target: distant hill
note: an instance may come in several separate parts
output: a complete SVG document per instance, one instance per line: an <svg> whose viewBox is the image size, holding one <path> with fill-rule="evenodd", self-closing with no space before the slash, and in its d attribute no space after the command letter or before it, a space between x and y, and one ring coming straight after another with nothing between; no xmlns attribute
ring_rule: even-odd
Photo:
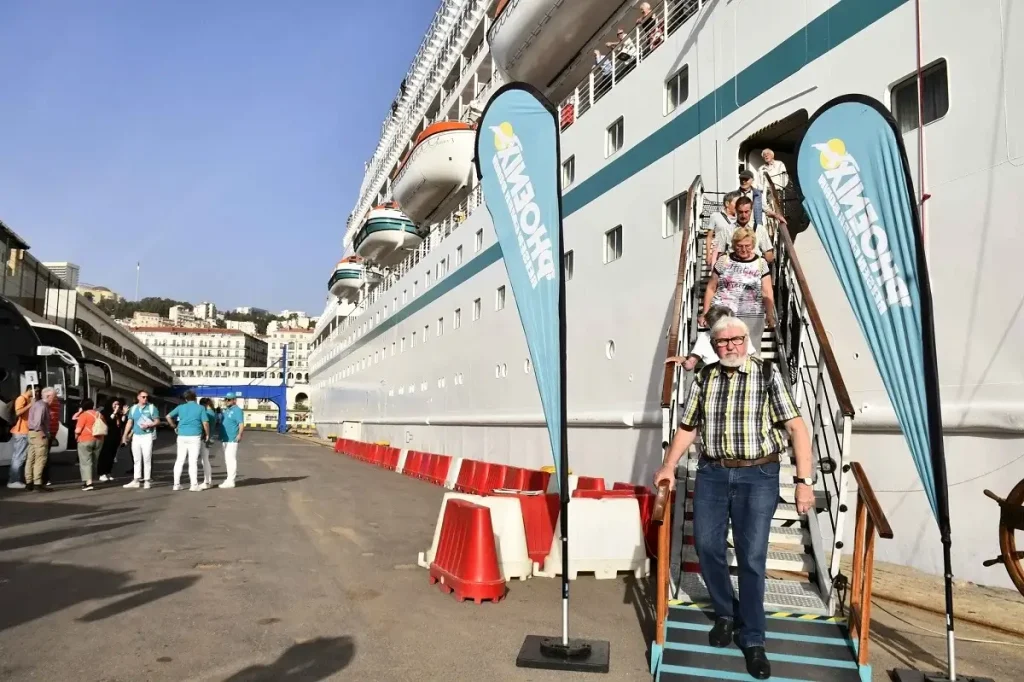
<svg viewBox="0 0 1024 682"><path fill-rule="evenodd" d="M179 304L190 309L194 309L193 303L158 297L147 297L137 301L117 300L109 299L101 301L97 304L99 308L115 319L131 318L135 312L146 312L159 314L163 317L169 317L170 308ZM242 314L234 311L224 313L224 318L228 320L241 321L250 321L254 323L258 334L262 335L266 333L267 326L270 321L286 319L269 313L256 313ZM218 321L216 326L225 327L224 322Z"/></svg>

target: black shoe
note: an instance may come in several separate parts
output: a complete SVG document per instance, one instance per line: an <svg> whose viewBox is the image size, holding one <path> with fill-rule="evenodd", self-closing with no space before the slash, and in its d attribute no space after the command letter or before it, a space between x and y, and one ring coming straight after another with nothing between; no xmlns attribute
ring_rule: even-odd
<svg viewBox="0 0 1024 682"><path fill-rule="evenodd" d="M34 484L32 483L26 483L24 490L27 492L32 492L34 489Z"/></svg>
<svg viewBox="0 0 1024 682"><path fill-rule="evenodd" d="M732 641L734 630L734 624L732 620L728 618L720 617L717 618L714 626L709 633L709 642L711 646L718 648L724 648L729 646Z"/></svg>
<svg viewBox="0 0 1024 682"><path fill-rule="evenodd" d="M37 493L52 493L52 490L44 486L40 485L36 485L33 490Z"/></svg>
<svg viewBox="0 0 1024 682"><path fill-rule="evenodd" d="M768 679L771 675L771 667L763 646L754 646L743 649L743 651L746 661L746 667L749 675L757 679Z"/></svg>

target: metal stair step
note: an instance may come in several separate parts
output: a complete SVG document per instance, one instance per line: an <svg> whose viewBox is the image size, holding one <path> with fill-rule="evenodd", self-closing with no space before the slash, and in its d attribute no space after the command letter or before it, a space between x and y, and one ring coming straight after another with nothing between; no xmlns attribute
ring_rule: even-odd
<svg viewBox="0 0 1024 682"><path fill-rule="evenodd" d="M814 584L801 580L786 580L767 578L765 582L765 611L807 614L830 615L829 605L822 598ZM679 579L676 599L685 602L708 603L709 599L707 589L703 579L699 573L683 572ZM738 593L738 577L731 576L734 589Z"/></svg>
<svg viewBox="0 0 1024 682"><path fill-rule="evenodd" d="M869 667L861 671L856 662L856 650L850 640L845 620L816 616L767 613L765 632L766 653L772 662L773 679L781 679L829 682L859 682L870 677ZM691 606L670 607L666 623L664 647L660 661L657 679L667 682L687 680L752 680L745 673L745 661L736 644L720 649L709 647L708 636L715 616L710 610Z"/></svg>
<svg viewBox="0 0 1024 682"><path fill-rule="evenodd" d="M769 548L766 566L768 570L772 570L796 572L810 572L814 570L814 562L812 557L801 552L773 550ZM695 545L685 545L683 549L682 560L684 564L695 564L699 563ZM728 566L737 567L737 560L734 548L730 547L726 549Z"/></svg>
<svg viewBox="0 0 1024 682"><path fill-rule="evenodd" d="M810 530L801 526L779 526L773 525L770 532L769 539L769 544L780 545L787 545L795 547L800 547L809 546L811 543ZM693 521L685 521L683 532L684 538L692 538L694 533L693 528ZM733 532L730 524L727 539L729 543L733 543Z"/></svg>

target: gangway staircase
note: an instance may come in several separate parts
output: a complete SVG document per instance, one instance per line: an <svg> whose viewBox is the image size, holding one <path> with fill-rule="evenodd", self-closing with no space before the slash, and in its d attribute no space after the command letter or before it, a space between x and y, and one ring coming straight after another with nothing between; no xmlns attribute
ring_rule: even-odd
<svg viewBox="0 0 1024 682"><path fill-rule="evenodd" d="M762 357L773 362L789 385L810 431L815 483L815 509L802 515L795 508L795 463L790 451L781 457L780 498L770 534L765 599L767 618L766 647L776 680L871 680L868 647L874 538L891 538L891 531L861 467L851 459L851 430L854 410L786 226L778 225L774 231L775 259L771 267L777 328L766 330L761 341ZM651 652L651 670L657 680L748 680L743 654L735 644L722 649L709 646L708 635L714 620L693 541L692 500L700 449L699 439L679 464L676 474L676 505L665 505L659 533L655 640ZM687 192L668 355L685 355L696 339L698 318L710 272L706 252L711 216L721 208L722 194L705 191L701 176L696 177ZM674 435L679 409L694 375L677 366L666 365L662 389L663 447L667 448ZM848 577L840 571L851 476L857 485L852 576ZM768 204L781 214L783 207L778 190L769 187ZM734 590L737 586L735 554L728 552Z"/></svg>

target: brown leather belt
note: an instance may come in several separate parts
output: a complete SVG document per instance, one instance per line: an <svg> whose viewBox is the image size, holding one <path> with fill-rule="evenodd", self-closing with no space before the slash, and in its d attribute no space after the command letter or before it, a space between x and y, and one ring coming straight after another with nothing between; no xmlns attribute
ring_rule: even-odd
<svg viewBox="0 0 1024 682"><path fill-rule="evenodd" d="M776 463L780 461L778 453L755 459L720 459L706 458L712 463L728 468L740 468L758 466L771 463Z"/></svg>

